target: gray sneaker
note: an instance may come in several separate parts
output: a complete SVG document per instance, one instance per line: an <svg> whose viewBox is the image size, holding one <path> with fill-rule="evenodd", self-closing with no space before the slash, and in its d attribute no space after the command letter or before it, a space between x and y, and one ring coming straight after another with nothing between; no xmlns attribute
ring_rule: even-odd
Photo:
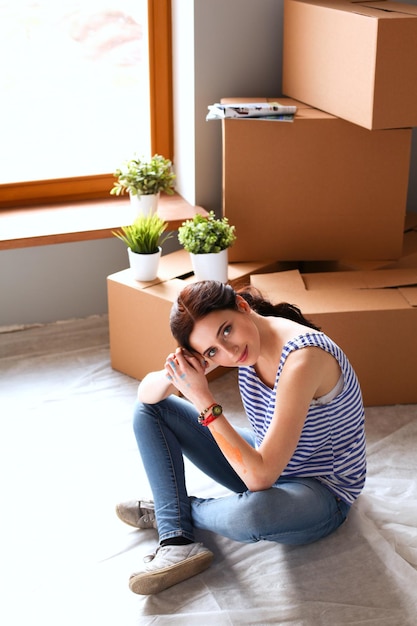
<svg viewBox="0 0 417 626"><path fill-rule="evenodd" d="M136 528L142 529L157 528L154 507L154 503L151 501L140 501L133 500L117 504L115 508L117 516L125 523Z"/></svg>
<svg viewBox="0 0 417 626"><path fill-rule="evenodd" d="M129 586L132 591L137 594L144 595L156 594L195 575L200 573L209 567L213 559L213 553L206 548L200 543L194 543L185 545L169 545L157 548L155 554L147 557L143 560L150 560L145 565L142 571L137 573L132 574L129 580Z"/></svg>

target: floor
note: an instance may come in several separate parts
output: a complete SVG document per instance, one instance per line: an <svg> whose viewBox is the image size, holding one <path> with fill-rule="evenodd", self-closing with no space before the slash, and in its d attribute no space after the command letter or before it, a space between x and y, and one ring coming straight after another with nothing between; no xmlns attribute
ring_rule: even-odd
<svg viewBox="0 0 417 626"><path fill-rule="evenodd" d="M114 504L120 500L151 495L132 435L131 415L138 382L110 368L107 317L88 318L0 333L0 444L1 496L0 573L1 581L0 622L6 626L37 624L44 626L120 626L174 624L187 625L317 625L416 626L417 614L417 406L371 407L366 410L369 476L364 493L356 503L347 522L332 536L309 546L289 547L266 543L245 546L207 532L198 536L215 554L214 564L205 573L153 597L135 596L127 586L129 574L139 568L143 556L154 548L157 538L154 530L140 532L122 524L114 515ZM236 388L236 372L232 372L211 383L230 420L241 425L245 420ZM195 495L221 495L223 491L187 463L188 490Z"/></svg>

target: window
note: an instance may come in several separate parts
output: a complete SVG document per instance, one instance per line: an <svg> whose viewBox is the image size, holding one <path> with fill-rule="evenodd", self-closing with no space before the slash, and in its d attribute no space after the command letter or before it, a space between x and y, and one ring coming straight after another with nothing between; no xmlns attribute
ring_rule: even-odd
<svg viewBox="0 0 417 626"><path fill-rule="evenodd" d="M1 143L0 206L6 207L62 200L107 197L113 182L112 172L123 160L135 153L159 152L172 159L171 33L169 0L31 0L0 0L0 47L3 59L9 59L2 71Z"/></svg>

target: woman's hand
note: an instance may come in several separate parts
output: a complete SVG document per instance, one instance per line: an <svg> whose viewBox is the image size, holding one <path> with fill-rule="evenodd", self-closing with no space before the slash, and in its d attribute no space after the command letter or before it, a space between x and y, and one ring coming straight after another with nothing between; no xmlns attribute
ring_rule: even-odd
<svg viewBox="0 0 417 626"><path fill-rule="evenodd" d="M212 396L209 390L206 374L209 367L207 362L203 358L192 355L186 352L182 348L178 348L175 352L168 355L165 364L165 369L166 375L171 384L175 386L179 392L194 404L198 410L202 410L211 403Z"/></svg>
<svg viewBox="0 0 417 626"><path fill-rule="evenodd" d="M164 369L157 371L148 373L140 383L138 389L138 400L146 403L153 404L163 400L171 394L178 391L186 397L201 411L212 402L211 401L203 407L200 408L199 395L201 392L202 402L207 398L211 398L211 394L207 396L208 388L206 376L208 372L213 370L216 366L210 365L204 359L185 353L182 349L178 348L175 353L171 353L167 358L165 364ZM195 386L194 394L191 393L191 386Z"/></svg>

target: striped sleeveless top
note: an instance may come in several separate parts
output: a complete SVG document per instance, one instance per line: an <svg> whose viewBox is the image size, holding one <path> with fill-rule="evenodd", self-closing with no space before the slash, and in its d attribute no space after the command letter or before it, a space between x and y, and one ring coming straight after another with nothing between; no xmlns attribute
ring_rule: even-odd
<svg viewBox="0 0 417 626"><path fill-rule="evenodd" d="M356 499L364 486L366 473L366 457L364 423L364 411L360 387L354 371L343 351L327 336L321 331L309 331L291 340L283 347L273 391L261 381L252 366L239 368L239 385L242 401L248 418L255 432L257 445L260 445L268 429L274 413L276 391L282 369L288 356L292 351L311 346L319 347L335 357L341 368L343 379L343 386L339 394L327 403L318 399L311 402L296 450L281 476L314 477L329 488L335 495L350 504Z"/></svg>

